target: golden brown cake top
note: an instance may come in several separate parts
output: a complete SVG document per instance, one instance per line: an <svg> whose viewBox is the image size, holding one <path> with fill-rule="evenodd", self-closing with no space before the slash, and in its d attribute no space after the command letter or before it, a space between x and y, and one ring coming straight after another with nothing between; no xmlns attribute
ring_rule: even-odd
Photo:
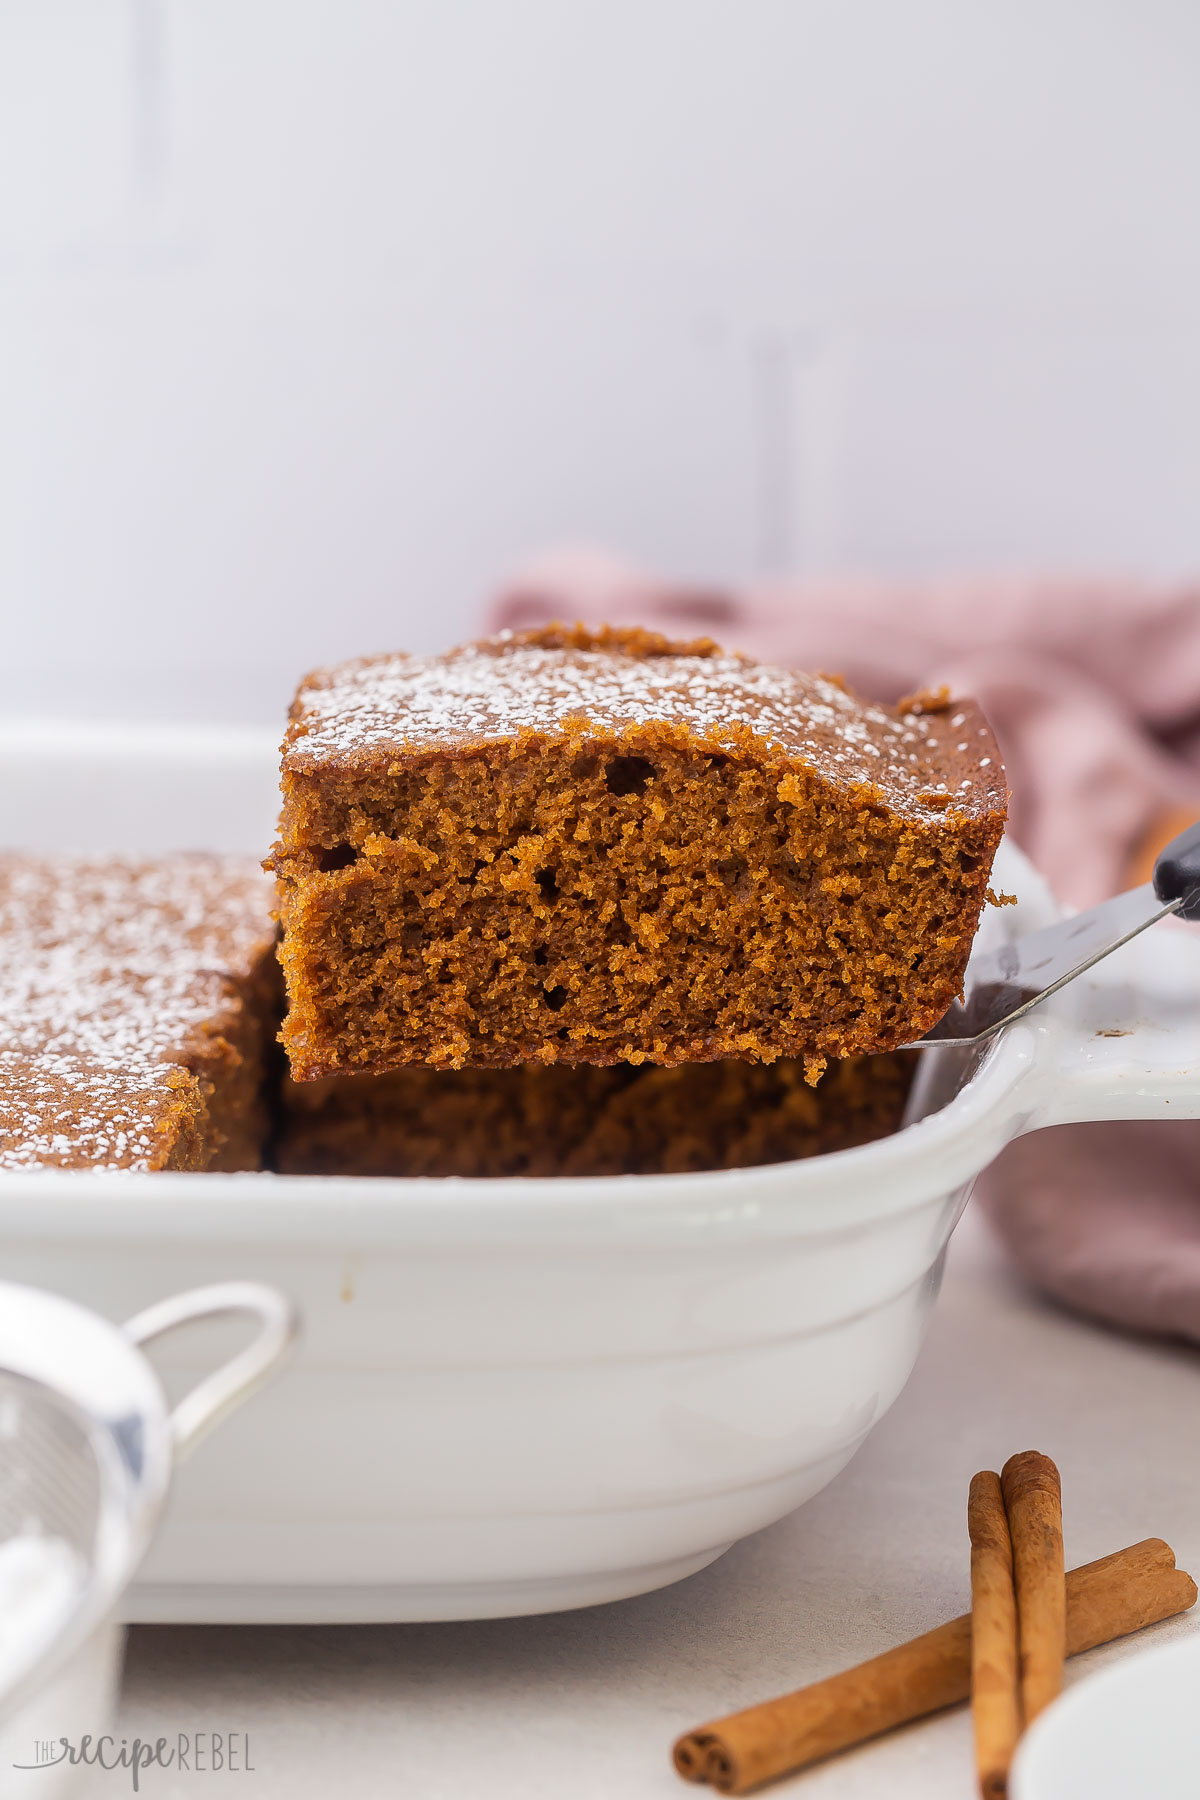
<svg viewBox="0 0 1200 1800"><path fill-rule="evenodd" d="M891 709L859 699L833 678L755 662L703 640L676 644L651 632L554 626L521 633L506 632L427 659L401 653L357 660L307 676L294 702L282 760L285 772L374 765L381 759L449 753L535 737L632 736L649 730L691 739L702 752L744 752L752 742L812 768L837 787L871 784L894 809L925 818L953 806L971 815L1003 811L1006 804L1004 773L992 732L972 701Z"/></svg>
<svg viewBox="0 0 1200 1800"><path fill-rule="evenodd" d="M231 1001L231 982L245 977L274 937L272 884L247 858L195 854L140 861L105 858L3 854L0 858L0 1168L32 1167L75 1160L99 1166L142 1167L153 1146L155 1120L182 1078L176 1064L209 1033L218 1029Z"/></svg>

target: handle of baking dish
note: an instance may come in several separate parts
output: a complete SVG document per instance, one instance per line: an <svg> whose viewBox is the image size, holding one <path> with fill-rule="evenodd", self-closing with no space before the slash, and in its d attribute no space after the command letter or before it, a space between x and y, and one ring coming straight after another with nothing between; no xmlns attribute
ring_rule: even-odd
<svg viewBox="0 0 1200 1800"><path fill-rule="evenodd" d="M1094 977L1082 977L1065 992L1070 999L1036 1027L1038 1042L1033 1071L1032 1106L1023 1129L1030 1130L1053 1124L1126 1119L1200 1118L1200 930L1170 922L1155 926L1108 959Z"/></svg>
<svg viewBox="0 0 1200 1800"><path fill-rule="evenodd" d="M179 1463L214 1426L259 1388L290 1353L299 1337L299 1320L295 1307L283 1294L268 1286L252 1282L227 1282L184 1292L150 1306L123 1325L124 1334L140 1348L180 1326L194 1321L232 1315L251 1316L260 1327L249 1345L198 1384L176 1406L169 1419L175 1463Z"/></svg>

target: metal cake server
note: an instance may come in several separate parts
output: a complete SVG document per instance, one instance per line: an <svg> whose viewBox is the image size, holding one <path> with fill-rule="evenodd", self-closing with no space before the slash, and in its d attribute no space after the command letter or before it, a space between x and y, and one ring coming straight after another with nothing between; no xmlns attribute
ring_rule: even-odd
<svg viewBox="0 0 1200 1800"><path fill-rule="evenodd" d="M1176 837L1157 858L1152 882L1123 893L1073 917L1025 936L970 964L963 1002L954 1002L940 1021L922 1038L906 1048L965 1047L981 1043L1162 918L1172 915L1191 922L1200 922L1200 822Z"/></svg>

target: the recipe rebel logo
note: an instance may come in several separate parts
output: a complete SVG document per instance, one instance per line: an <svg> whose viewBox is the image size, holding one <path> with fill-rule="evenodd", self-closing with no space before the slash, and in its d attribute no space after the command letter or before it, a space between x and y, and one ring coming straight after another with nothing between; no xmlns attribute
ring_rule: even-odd
<svg viewBox="0 0 1200 1800"><path fill-rule="evenodd" d="M124 1737L82 1735L76 1743L66 1737L36 1740L31 1761L13 1763L15 1770L34 1771L68 1765L128 1774L134 1794L140 1792L141 1776L150 1769L219 1774L255 1772L248 1733L235 1731L199 1731L158 1737L153 1741Z"/></svg>

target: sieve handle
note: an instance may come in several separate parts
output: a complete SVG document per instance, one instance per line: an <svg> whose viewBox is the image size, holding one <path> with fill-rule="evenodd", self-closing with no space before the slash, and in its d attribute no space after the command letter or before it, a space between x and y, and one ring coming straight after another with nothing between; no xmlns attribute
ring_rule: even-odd
<svg viewBox="0 0 1200 1800"><path fill-rule="evenodd" d="M180 1326L203 1319L245 1314L257 1320L260 1330L248 1346L206 1378L179 1402L169 1419L175 1462L181 1461L214 1425L254 1392L283 1361L299 1338L299 1319L295 1307L280 1291L254 1282L226 1282L185 1292L151 1305L122 1326L124 1335L141 1348Z"/></svg>

